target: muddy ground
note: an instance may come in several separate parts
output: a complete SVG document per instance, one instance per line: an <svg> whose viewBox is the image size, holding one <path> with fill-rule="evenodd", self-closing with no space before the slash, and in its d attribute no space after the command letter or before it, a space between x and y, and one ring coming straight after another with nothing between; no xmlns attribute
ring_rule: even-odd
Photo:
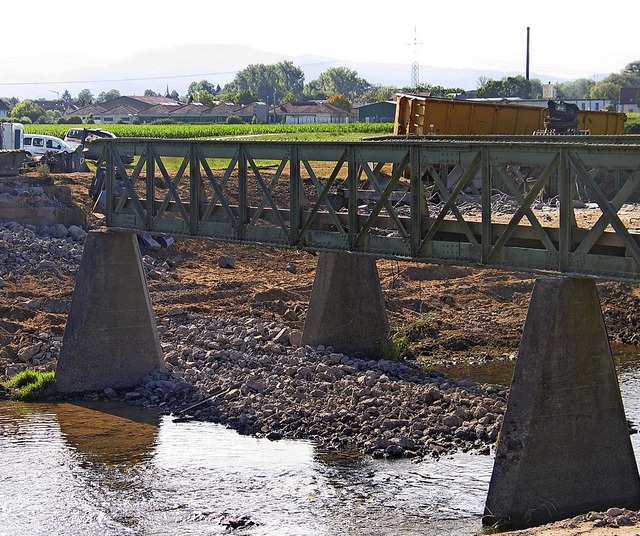
<svg viewBox="0 0 640 536"><path fill-rule="evenodd" d="M457 266L431 265L380 259L377 264L391 331L405 336L405 357L442 370L455 363L476 363L513 358L517 352L531 291L535 280L534 274ZM162 269L150 274L149 287L154 308L158 315L166 315L179 309L224 317L246 317L250 315L276 319L292 327L302 329L318 258L307 252L219 242L208 240L178 239L171 247L145 253ZM0 342L7 353L15 351L35 332L46 329L61 335L66 321L66 314L73 290L72 275L45 273L21 278L18 285L8 281L2 291L4 297L0 312ZM598 285L604 317L612 343L638 343L640 287L628 283L605 282ZM70 185L75 200L85 212L90 226L100 226L102 215L93 212L88 189L93 174L52 175L54 183ZM222 256L231 257L235 268L219 266Z"/></svg>

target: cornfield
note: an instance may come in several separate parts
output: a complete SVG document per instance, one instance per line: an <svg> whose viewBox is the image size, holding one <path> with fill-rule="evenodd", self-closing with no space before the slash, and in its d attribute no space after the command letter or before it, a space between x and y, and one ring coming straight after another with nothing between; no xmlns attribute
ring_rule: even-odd
<svg viewBox="0 0 640 536"><path fill-rule="evenodd" d="M281 134L286 137L311 135L318 139L325 137L330 140L339 137L353 137L392 134L394 125L390 123L336 123L292 124L205 124L185 123L181 124L162 125L144 124L137 125L129 124L113 124L77 125L61 124L57 125L43 124L25 124L25 133L50 135L63 138L69 128L96 128L108 130L119 137L187 139L250 136L263 136L276 137Z"/></svg>

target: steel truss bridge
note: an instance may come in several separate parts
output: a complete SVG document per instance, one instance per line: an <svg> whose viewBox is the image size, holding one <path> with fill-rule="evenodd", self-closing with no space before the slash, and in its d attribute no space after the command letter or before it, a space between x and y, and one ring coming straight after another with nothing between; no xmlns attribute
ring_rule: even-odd
<svg viewBox="0 0 640 536"><path fill-rule="evenodd" d="M325 252L347 252L415 262L456 264L629 281L640 281L640 219L626 217L640 200L640 137L538 136L513 136L509 137L386 138L347 142L293 142L238 140L178 140L126 138L94 141L102 151L92 192L103 203L108 227L117 230L259 244L266 246ZM586 205L595 218L586 225L575 207ZM123 165L122 155L140 156L133 167Z"/></svg>

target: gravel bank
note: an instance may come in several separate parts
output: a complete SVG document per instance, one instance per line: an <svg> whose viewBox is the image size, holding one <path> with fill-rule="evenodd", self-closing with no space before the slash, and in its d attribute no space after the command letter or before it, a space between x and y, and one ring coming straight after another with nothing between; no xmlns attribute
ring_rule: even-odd
<svg viewBox="0 0 640 536"><path fill-rule="evenodd" d="M209 318L176 310L158 321L168 372L149 376L142 385L123 393L108 389L103 392L83 395L92 398L121 398L132 404L156 407L181 419L194 419L225 424L241 433L273 438L312 438L331 448L355 448L376 458L437 456L458 451L488 454L498 434L506 405L506 391L503 386L451 381L441 373L420 371L410 363L361 359L334 352L331 348L292 345L300 335L275 322L252 317L245 320ZM17 285L26 274L56 277L73 277L80 262L85 233L80 229L57 225L39 229L10 223L0 226L0 286ZM25 342L15 357L0 353L0 370L6 378L27 367L55 369L62 337L51 334L44 325L36 338ZM149 277L164 278L171 267L157 264L151 256L143 256Z"/></svg>

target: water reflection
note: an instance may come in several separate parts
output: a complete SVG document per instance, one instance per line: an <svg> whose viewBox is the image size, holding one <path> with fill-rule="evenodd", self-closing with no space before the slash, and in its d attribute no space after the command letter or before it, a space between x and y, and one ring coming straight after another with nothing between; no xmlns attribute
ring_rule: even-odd
<svg viewBox="0 0 640 536"><path fill-rule="evenodd" d="M41 405L2 403L0 407L0 449L4 465L0 478L0 533L83 535L89 534L200 535L227 533L232 524L244 518L255 524L242 529L244 534L313 535L372 535L436 533L467 536L480 529L479 515L484 504L492 462L489 456L461 455L442 460L416 464L406 460L388 463L353 455L328 453L305 441L271 441L243 436L217 425L195 422L175 423L169 418L136 408L75 404Z"/></svg>
<svg viewBox="0 0 640 536"><path fill-rule="evenodd" d="M509 386L515 369L515 360L501 358L475 363L462 362L443 369L442 372L448 377L456 381L471 380L476 382ZM635 373L640 366L640 352L639 347L612 343L611 348L617 372L619 377L628 372Z"/></svg>
<svg viewBox="0 0 640 536"><path fill-rule="evenodd" d="M202 535L229 534L230 528L245 519L252 524L241 529L243 535L326 535L373 536L434 534L467 536L481 532L480 516L483 510L494 457L464 454L416 463L406 459L392 462L376 461L353 452L331 453L308 441L273 441L243 436L218 425L196 422L176 423L152 410L102 403L48 405L0 403L0 453L3 462L0 474L0 534L66 535ZM616 361L627 417L640 424L640 354L636 347L624 352L617 348ZM490 383L505 383L499 379L512 374L512 362L498 362L472 370L446 370L445 374ZM640 433L631 437L636 457L640 449Z"/></svg>
<svg viewBox="0 0 640 536"><path fill-rule="evenodd" d="M140 463L151 458L155 449L159 430L160 418L158 411L142 408L130 407L119 403L107 402L87 402L71 404L61 404L56 407L55 413L63 438L68 445L89 464L128 465Z"/></svg>

